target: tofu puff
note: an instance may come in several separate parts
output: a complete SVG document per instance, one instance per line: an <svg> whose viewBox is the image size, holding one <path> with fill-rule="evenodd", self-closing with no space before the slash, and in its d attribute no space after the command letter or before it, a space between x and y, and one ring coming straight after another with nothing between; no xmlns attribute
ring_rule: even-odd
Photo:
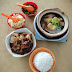
<svg viewBox="0 0 72 72"><path fill-rule="evenodd" d="M31 51L33 46L33 43L31 34L23 33L13 33L10 40L10 44L12 52L16 53L17 54L21 54L22 55Z"/></svg>
<svg viewBox="0 0 72 72"><path fill-rule="evenodd" d="M50 17L49 18L45 18L44 20L47 24L51 22L52 20Z"/></svg>

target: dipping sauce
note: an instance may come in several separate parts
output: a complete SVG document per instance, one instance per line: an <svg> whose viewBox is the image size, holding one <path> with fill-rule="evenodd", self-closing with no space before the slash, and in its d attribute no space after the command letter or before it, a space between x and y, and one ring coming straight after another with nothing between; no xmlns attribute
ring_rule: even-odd
<svg viewBox="0 0 72 72"><path fill-rule="evenodd" d="M25 20L22 15L18 14L13 14L12 18L13 17L18 18L21 20L17 22L14 22L10 19L8 19L8 23L9 23L11 27L16 28L18 28L24 25Z"/></svg>
<svg viewBox="0 0 72 72"><path fill-rule="evenodd" d="M28 5L32 6L35 10L34 12L30 12L27 10L23 8L22 7L22 11L26 14L30 15L35 13L37 10L35 6L34 5L26 4L26 6L30 6Z"/></svg>
<svg viewBox="0 0 72 72"><path fill-rule="evenodd" d="M20 54L22 55L31 51L33 46L33 43L31 34L23 33L13 33L10 40L10 46L13 53Z"/></svg>
<svg viewBox="0 0 72 72"><path fill-rule="evenodd" d="M26 10L27 9L21 8L21 9L24 14L28 16L33 16L37 13L38 7L36 3L32 2L26 2L22 5L31 6L35 9L33 12L30 12Z"/></svg>
<svg viewBox="0 0 72 72"><path fill-rule="evenodd" d="M58 32L62 31L65 25L64 20L59 14L53 13L48 13L46 14L42 17L40 22L41 24L42 29L51 34L60 33Z"/></svg>
<svg viewBox="0 0 72 72"><path fill-rule="evenodd" d="M54 62L52 57L51 54L50 54L46 52L45 52L41 51L43 52L38 52L35 56L33 62L34 66L41 72L48 72L52 67Z"/></svg>

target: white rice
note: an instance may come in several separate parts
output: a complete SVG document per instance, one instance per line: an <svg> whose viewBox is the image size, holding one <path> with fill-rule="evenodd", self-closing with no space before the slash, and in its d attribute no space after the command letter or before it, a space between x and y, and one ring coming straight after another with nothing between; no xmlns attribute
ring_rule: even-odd
<svg viewBox="0 0 72 72"><path fill-rule="evenodd" d="M50 70L51 69L54 62L52 57L51 54L50 54L46 52L40 52L36 54L33 61L34 66L40 71L42 72L46 72Z"/></svg>

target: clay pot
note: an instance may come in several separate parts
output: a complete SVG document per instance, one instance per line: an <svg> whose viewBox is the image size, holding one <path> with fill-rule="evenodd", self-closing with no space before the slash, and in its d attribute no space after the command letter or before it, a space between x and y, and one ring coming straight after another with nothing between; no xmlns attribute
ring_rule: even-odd
<svg viewBox="0 0 72 72"><path fill-rule="evenodd" d="M54 38L59 36L59 37L63 35L63 34L67 32L69 25L68 18L65 13L60 10L61 9L55 8L51 8L53 9L46 9L40 12L38 16L37 17L37 26L40 31L47 37L53 38L54 36ZM65 25L64 26L63 30L62 30L58 33L52 34L47 32L42 29L40 22L42 17L46 14L48 13L55 13L60 15L64 20Z"/></svg>

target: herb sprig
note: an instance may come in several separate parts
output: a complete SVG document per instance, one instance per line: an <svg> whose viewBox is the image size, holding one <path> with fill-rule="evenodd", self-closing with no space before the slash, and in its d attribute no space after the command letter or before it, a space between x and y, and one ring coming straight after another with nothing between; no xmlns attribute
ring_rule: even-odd
<svg viewBox="0 0 72 72"><path fill-rule="evenodd" d="M53 19L52 22L53 26L55 23L58 27L59 25L59 21L58 23L56 19Z"/></svg>
<svg viewBox="0 0 72 72"><path fill-rule="evenodd" d="M54 20L53 18L52 23L54 26L56 23L57 27L57 30L62 28L60 27L62 26L60 26L58 21L55 19Z"/></svg>

